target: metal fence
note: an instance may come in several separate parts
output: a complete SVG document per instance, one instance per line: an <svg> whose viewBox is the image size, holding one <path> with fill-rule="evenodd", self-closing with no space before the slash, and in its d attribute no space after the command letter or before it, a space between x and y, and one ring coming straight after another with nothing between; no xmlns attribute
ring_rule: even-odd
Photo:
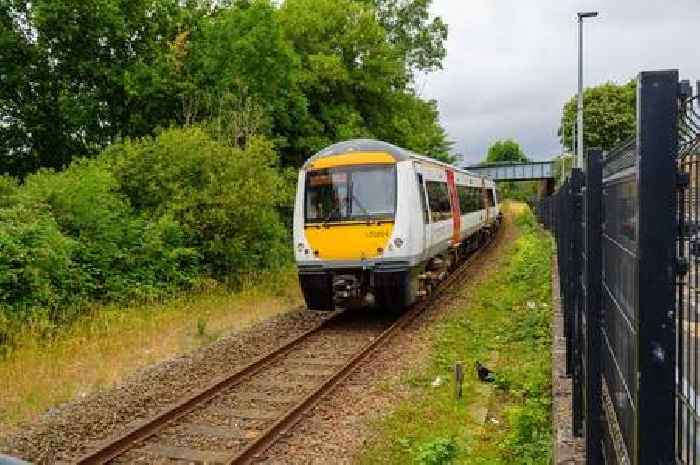
<svg viewBox="0 0 700 465"><path fill-rule="evenodd" d="M678 229L677 254L679 258L676 293L677 305L677 383L676 390L678 422L676 430L676 456L678 463L695 465L700 463L700 438L698 434L698 417L699 401L698 392L699 337L698 296L700 289L700 205L697 198L700 194L700 127L699 102L700 82L697 83L695 96L689 82L682 82L680 88L680 100L678 121L679 131L678 168L680 175L679 183L683 188L678 190Z"/></svg>
<svg viewBox="0 0 700 465"><path fill-rule="evenodd" d="M700 464L697 385L699 356L698 297L700 290L700 213L698 168L700 164L700 119L689 83L678 83L678 71L640 72L637 84L637 137L604 155L596 149L588 152L585 172L576 170L554 195L536 205L540 221L553 232L557 245L567 351L567 372L573 379L573 432L585 438L588 465L607 464Z"/></svg>

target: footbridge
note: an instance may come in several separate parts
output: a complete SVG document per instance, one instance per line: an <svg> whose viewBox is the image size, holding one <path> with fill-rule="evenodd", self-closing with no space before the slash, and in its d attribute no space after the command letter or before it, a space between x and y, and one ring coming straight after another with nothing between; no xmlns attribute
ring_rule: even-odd
<svg viewBox="0 0 700 465"><path fill-rule="evenodd" d="M538 191L540 197L546 196L552 194L555 186L554 177L554 161L535 161L531 162L514 162L492 163L474 165L465 167L465 169L471 172L489 177L495 181L540 181L540 186Z"/></svg>

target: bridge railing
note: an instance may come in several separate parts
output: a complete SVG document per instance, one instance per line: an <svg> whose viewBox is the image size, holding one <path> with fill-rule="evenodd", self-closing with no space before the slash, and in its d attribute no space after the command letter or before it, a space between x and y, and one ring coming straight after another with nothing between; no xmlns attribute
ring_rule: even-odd
<svg viewBox="0 0 700 465"><path fill-rule="evenodd" d="M697 300L700 289L700 225L698 137L700 126L696 110L697 98L691 99L687 84L679 85L677 71L643 72L638 77L637 133L635 138L604 155L595 149L588 152L585 172L576 170L554 195L537 204L536 211L541 222L552 231L557 243L561 293L567 344L567 374L573 378L572 430L585 439L587 464L700 464L700 446L698 442L698 366L700 362Z"/></svg>

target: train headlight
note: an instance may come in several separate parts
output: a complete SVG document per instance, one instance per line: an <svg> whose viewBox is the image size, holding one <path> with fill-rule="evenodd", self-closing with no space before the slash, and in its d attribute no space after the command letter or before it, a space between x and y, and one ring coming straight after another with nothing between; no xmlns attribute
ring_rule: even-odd
<svg viewBox="0 0 700 465"><path fill-rule="evenodd" d="M300 253L304 250L304 244L302 243L298 243L297 248Z"/></svg>
<svg viewBox="0 0 700 465"><path fill-rule="evenodd" d="M401 248L403 246L404 242L404 240L398 237L394 239L394 244L397 248Z"/></svg>

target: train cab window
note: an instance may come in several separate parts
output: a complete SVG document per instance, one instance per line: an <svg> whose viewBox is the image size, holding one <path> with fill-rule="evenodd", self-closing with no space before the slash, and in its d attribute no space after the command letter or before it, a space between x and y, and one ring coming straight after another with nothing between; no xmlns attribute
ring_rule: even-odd
<svg viewBox="0 0 700 465"><path fill-rule="evenodd" d="M427 181L426 186L432 222L436 222L445 220L451 218L452 214L447 184L445 182Z"/></svg>
<svg viewBox="0 0 700 465"><path fill-rule="evenodd" d="M395 165L389 166L365 166L333 168L309 171L306 178L305 205L305 217L307 223L315 223L374 220L392 220L395 214L396 202L396 172Z"/></svg>
<svg viewBox="0 0 700 465"><path fill-rule="evenodd" d="M423 213L423 218L424 224L430 224L430 214L427 203L426 198L426 192L425 185L423 179L423 175L419 173L417 175L418 187L421 209Z"/></svg>

